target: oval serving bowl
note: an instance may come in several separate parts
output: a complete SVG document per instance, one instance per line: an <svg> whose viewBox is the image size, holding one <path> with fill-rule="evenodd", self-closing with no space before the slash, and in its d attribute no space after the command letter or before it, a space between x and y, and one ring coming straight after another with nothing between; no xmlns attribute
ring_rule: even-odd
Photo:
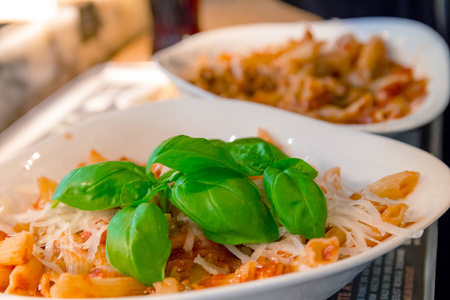
<svg viewBox="0 0 450 300"><path fill-rule="evenodd" d="M421 178L415 190L409 197L412 204L410 209L421 213L424 218L410 227L419 233L439 218L450 207L450 169L438 159L419 149L397 141L367 133L350 130L282 110L275 110L264 105L232 100L205 101L201 99L186 98L181 101L155 102L125 110L108 113L85 122L64 133L45 140L26 149L10 160L0 165L0 205L5 206L4 211L25 209L36 197L24 197L24 186L34 186L36 177L46 176L58 181L69 171L86 159L91 149L95 149L110 159L126 156L139 162L145 162L151 152L162 140L175 135L184 134L196 137L217 138L229 140L235 137L255 136L258 128L266 129L290 156L303 158L322 172L331 167L341 166L343 181L357 190L384 176L406 170L421 172ZM373 260L402 244L406 238L394 237L361 254L325 266L299 273L292 273L262 280L191 292L151 297L156 300L197 299L326 299L345 285ZM16 296L0 294L0 299L20 299ZM7 203L5 195L12 201Z"/></svg>
<svg viewBox="0 0 450 300"><path fill-rule="evenodd" d="M189 37L174 45L156 53L153 58L171 78L176 85L194 95L212 100L220 97L190 83L189 79L193 78L199 54L213 57L225 52L232 53L263 49L268 46L274 46L282 44L292 38L297 39L303 36L306 29L310 30L316 39L331 43L341 36L347 33L353 33L358 40L365 42L373 35L379 35L385 40L391 56L395 61L412 68L416 78L428 78L427 89L427 94L418 108L405 117L372 124L345 124L341 126L372 132L386 134L394 133L413 129L429 123L442 113L448 104L450 93L450 88L448 84L450 80L450 67L448 46L440 35L428 26L413 20L387 17L371 17L350 19L319 21L307 23L277 23L257 24L233 26L202 32Z"/></svg>

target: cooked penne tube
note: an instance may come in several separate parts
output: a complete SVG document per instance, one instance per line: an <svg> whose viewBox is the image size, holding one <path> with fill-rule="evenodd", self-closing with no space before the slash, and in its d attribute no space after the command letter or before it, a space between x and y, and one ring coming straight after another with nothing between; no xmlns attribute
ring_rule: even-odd
<svg viewBox="0 0 450 300"><path fill-rule="evenodd" d="M369 42L362 47L361 52L356 63L356 68L361 78L364 83L369 83L372 78L374 74L375 68L379 65L385 60L386 52L386 47L382 39L377 36L372 36Z"/></svg>
<svg viewBox="0 0 450 300"><path fill-rule="evenodd" d="M94 277L110 278L115 277L120 277L121 275L118 271L113 268L108 262L106 256L106 252L105 245L99 245L95 254L95 257L93 263L93 268L90 272L89 276Z"/></svg>
<svg viewBox="0 0 450 300"><path fill-rule="evenodd" d="M37 177L37 182L40 193L40 197L37 202L33 205L33 208L38 209L42 209L45 204L48 203L52 196L57 186L57 182L54 181L46 177L39 177L38 179Z"/></svg>
<svg viewBox="0 0 450 300"><path fill-rule="evenodd" d="M284 273L284 271L285 267L283 263L277 261L267 260L265 264L260 268L256 269L255 279L261 279L268 278L280 275Z"/></svg>
<svg viewBox="0 0 450 300"><path fill-rule="evenodd" d="M340 247L338 237L332 237L330 238L322 238L312 239L306 244L305 251L305 255L297 257L293 264L297 269L304 265L311 267L316 267L332 263L338 260Z"/></svg>
<svg viewBox="0 0 450 300"><path fill-rule="evenodd" d="M44 267L40 261L36 257L32 257L27 263L22 265L16 266L10 275L10 282L5 292L5 293L10 294L23 295L32 296L36 296L39 283L42 275L44 271Z"/></svg>
<svg viewBox="0 0 450 300"><path fill-rule="evenodd" d="M68 236L64 236L58 240L57 245L59 246L63 260L67 269L67 272L76 275L86 275L90 272L93 267L93 262L87 260L87 252L86 250L73 247L69 250L69 246L71 242L71 238ZM72 239L76 239L78 237L73 234Z"/></svg>
<svg viewBox="0 0 450 300"><path fill-rule="evenodd" d="M0 264L0 291L3 293L9 284L9 277L14 267L12 266L1 266Z"/></svg>
<svg viewBox="0 0 450 300"><path fill-rule="evenodd" d="M0 243L0 265L19 265L27 263L31 256L32 252L34 239L32 234L28 232L21 232L10 237L6 239Z"/></svg>
<svg viewBox="0 0 450 300"><path fill-rule="evenodd" d="M420 174L417 172L405 171L399 173L393 174L385 177L367 186L367 190L372 193L380 197L387 198L394 200L402 198L408 195L414 189L418 182Z"/></svg>
<svg viewBox="0 0 450 300"><path fill-rule="evenodd" d="M39 291L44 297L49 298L51 297L50 293L50 289L52 285L56 282L59 277L59 276L55 271L47 269L47 271L46 269L41 277L39 284Z"/></svg>
<svg viewBox="0 0 450 300"><path fill-rule="evenodd" d="M79 275L74 275L67 273L63 273L52 287L51 286L50 293L51 297L56 298L90 298L113 297L118 297L143 294L147 287L138 282L136 279L130 277L110 278L90 278L89 276Z"/></svg>
<svg viewBox="0 0 450 300"><path fill-rule="evenodd" d="M408 205L401 203L399 204L394 204L387 207L385 211L381 214L381 218L386 222L390 223L394 225L399 226L403 220L405 213L408 209Z"/></svg>

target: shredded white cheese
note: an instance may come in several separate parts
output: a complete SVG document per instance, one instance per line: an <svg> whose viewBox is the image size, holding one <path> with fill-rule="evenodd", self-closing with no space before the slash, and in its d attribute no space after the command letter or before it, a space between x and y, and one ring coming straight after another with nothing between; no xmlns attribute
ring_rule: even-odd
<svg viewBox="0 0 450 300"><path fill-rule="evenodd" d="M315 180L320 186L326 190L325 197L327 201L328 210L327 227L338 226L346 235L347 240L345 246L341 246L341 255L354 255L365 251L370 248L367 244L367 240L377 243L381 243L374 238L377 234L374 230L375 227L381 235L388 233L397 236L412 238L418 238L423 234L423 230L416 231L396 226L382 220L381 215L373 203L374 202L389 205L400 202L393 200L380 197L366 190L360 191L361 199L357 200L351 199L349 196L356 192L343 184L339 176L336 174L327 178L319 178ZM407 213L402 223L404 223L414 220Z"/></svg>
<svg viewBox="0 0 450 300"><path fill-rule="evenodd" d="M18 224L30 224L30 231L37 237L35 250L43 248L40 252L43 256L45 261L50 262L54 258L55 248L58 240L63 236L70 236L83 230L87 230L90 234L89 238L83 243L70 238L71 243L66 245L68 250L79 248L87 250L87 261L92 261L94 257L101 240L101 236L107 229L109 222L118 210L114 209L95 211L84 211L73 208L61 203L56 208L52 208L53 203L47 203L42 210L38 210L30 209L23 213L4 216L3 218L7 225L12 227Z"/></svg>
<svg viewBox="0 0 450 300"><path fill-rule="evenodd" d="M241 261L243 264L251 260L251 258L247 255L238 249L236 246L232 245L224 245L224 247L228 249L231 253L241 260Z"/></svg>
<svg viewBox="0 0 450 300"><path fill-rule="evenodd" d="M213 275L221 274L225 274L227 273L227 269L224 269L212 264L208 262L199 255L198 254L194 260L194 263L196 263L203 267L206 271Z"/></svg>

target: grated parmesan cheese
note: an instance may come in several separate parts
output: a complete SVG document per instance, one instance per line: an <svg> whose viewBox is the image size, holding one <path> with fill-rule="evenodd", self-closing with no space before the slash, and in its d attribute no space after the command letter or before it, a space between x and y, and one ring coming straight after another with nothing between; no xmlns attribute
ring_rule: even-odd
<svg viewBox="0 0 450 300"><path fill-rule="evenodd" d="M227 273L227 269L224 269L217 266L208 262L199 255L198 254L194 260L194 263L196 263L203 267L204 269L212 275L222 274L226 274Z"/></svg>
<svg viewBox="0 0 450 300"><path fill-rule="evenodd" d="M291 258L287 258L278 252L280 251L291 254L293 257L298 256L302 256L305 254L304 250L305 244L301 237L297 235L289 234L291 233L287 232L283 234L280 240L271 243L253 244L246 244L244 245L254 250L253 254L250 257L250 259L256 262L261 257L277 260L285 264L289 264L291 262ZM257 262L255 265L259 265Z"/></svg>
<svg viewBox="0 0 450 300"><path fill-rule="evenodd" d="M377 229L381 235L388 234L409 238L418 238L423 234L423 230L417 231L396 226L382 220L381 215L373 203L374 202L389 205L400 202L394 200L380 197L366 190L360 191L361 199L357 200L351 199L350 195L357 192L343 184L339 175L336 173L331 176L326 175L322 178L316 179L316 182L323 188L328 208L327 227L336 226L346 234L347 241L345 245L341 247L341 255L355 255L365 251L370 248L367 244L367 241L371 241L377 244L381 242L372 237L377 235L373 228ZM412 217L405 217L403 224L407 222L412 221Z"/></svg>
<svg viewBox="0 0 450 300"><path fill-rule="evenodd" d="M30 209L23 213L9 215L3 217L4 221L9 226L13 227L18 224L29 224L31 232L37 237L33 251L35 255L41 254L43 260L49 263L53 260L57 242L62 236L70 236L70 242L63 246L68 250L72 251L77 248L87 250L87 261L93 261L95 254L100 243L102 234L106 231L110 220L117 213L118 209L112 209L96 211L84 211L73 208L61 203L60 202L56 208L52 208L52 202L46 204L42 210L38 210ZM72 238L72 235L78 233L84 229L92 235L83 243ZM58 272L57 268L51 268Z"/></svg>
<svg viewBox="0 0 450 300"><path fill-rule="evenodd" d="M241 261L243 264L251 260L250 256L247 255L238 249L236 246L232 245L224 245L224 247L228 249L231 253L241 260Z"/></svg>

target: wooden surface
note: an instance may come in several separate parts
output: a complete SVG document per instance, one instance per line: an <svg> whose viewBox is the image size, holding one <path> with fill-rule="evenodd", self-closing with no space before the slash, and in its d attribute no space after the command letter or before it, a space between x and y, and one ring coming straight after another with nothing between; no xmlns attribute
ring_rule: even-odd
<svg viewBox="0 0 450 300"><path fill-rule="evenodd" d="M200 0L199 15L199 24L200 30L208 30L228 26L242 24L268 22L280 22L311 21L320 20L320 17L307 12L278 0ZM128 44L111 59L111 61L118 62L149 61L152 51L152 37L150 31L142 34Z"/></svg>

